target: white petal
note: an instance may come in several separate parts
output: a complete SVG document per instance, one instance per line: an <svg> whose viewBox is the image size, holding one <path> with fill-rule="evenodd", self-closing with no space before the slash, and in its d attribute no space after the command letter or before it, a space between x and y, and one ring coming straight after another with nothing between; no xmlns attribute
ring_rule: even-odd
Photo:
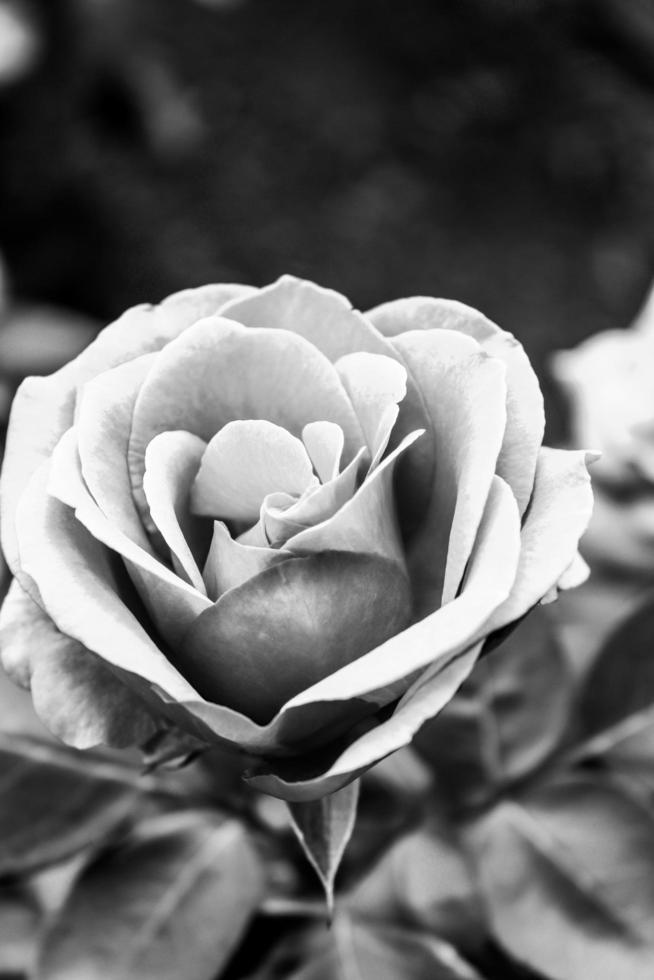
<svg viewBox="0 0 654 980"><path fill-rule="evenodd" d="M100 659L75 640L59 631L50 618L22 589L15 579L0 611L0 643L3 663L9 674L25 687L30 687L35 713L56 737L77 748L86 749L102 743L118 747L142 743L155 732L155 722L144 702L116 677Z"/></svg>
<svg viewBox="0 0 654 980"><path fill-rule="evenodd" d="M520 525L516 502L508 485L497 476L493 481L462 591L453 601L296 697L285 708L321 700L348 700L355 697L368 697L370 693L408 678L416 671L441 664L471 645L492 614L507 598L515 580L520 548Z"/></svg>
<svg viewBox="0 0 654 980"><path fill-rule="evenodd" d="M404 451L424 433L418 431L408 436L368 477L356 493L348 500L329 518L290 537L284 546L297 555L316 553L329 550L339 550L375 554L391 559L404 565L404 555L399 533L393 490L393 476L395 465Z"/></svg>
<svg viewBox="0 0 654 980"><path fill-rule="evenodd" d="M376 465L386 449L392 428L398 414L397 405L406 395L407 371L398 361L382 355L358 352L344 356L337 361L335 366L360 422L372 459L372 466Z"/></svg>
<svg viewBox="0 0 654 980"><path fill-rule="evenodd" d="M495 470L506 424L506 400L505 370L502 362L483 353L475 341L464 335L442 330L404 333L394 341L422 395L430 427L425 438L433 440L436 469L433 490L428 512L409 555L409 566L421 611L432 611L440 602L447 603L456 595L475 539Z"/></svg>
<svg viewBox="0 0 654 980"><path fill-rule="evenodd" d="M313 483L317 484L309 457L303 443L283 428L263 419L233 421L224 426L210 441L205 452L191 492L191 506L194 513L220 519L256 522L264 499L269 494L277 491L293 495L300 495Z"/></svg>
<svg viewBox="0 0 654 980"><path fill-rule="evenodd" d="M327 483L338 475L344 443L344 437L342 429L334 423L325 421L316 421L305 426L302 432L302 439L317 474L322 483Z"/></svg>
<svg viewBox="0 0 654 980"><path fill-rule="evenodd" d="M333 421L343 427L347 459L352 458L362 441L360 426L334 368L322 354L299 336L286 331L247 329L231 321L216 317L198 322L162 351L141 389L134 411L129 453L129 464L135 499L145 518L148 510L141 490L145 448L155 435L166 430L184 429L208 441L224 426L235 420L265 418L299 437L306 423L319 420Z"/></svg>
<svg viewBox="0 0 654 980"><path fill-rule="evenodd" d="M204 441L188 432L176 431L162 433L153 439L146 451L143 487L153 521L171 552L172 561L176 571L200 592L206 594L204 582L189 543L198 535L197 522L189 512L190 490L206 448Z"/></svg>
<svg viewBox="0 0 654 980"><path fill-rule="evenodd" d="M28 377L20 387L13 404L5 451L0 492L0 514L2 522L2 544L8 563L16 575L20 573L14 516L19 498L32 474L41 463L47 460L62 435L73 423L77 390L85 383L101 372L152 351L158 351L197 319L199 306L204 311L199 315L207 315L205 290L201 288L173 295L161 306L140 305L129 310L100 333L94 342L74 360L47 378ZM226 285L219 287L206 287L212 292L210 301L221 304L248 291L249 287Z"/></svg>
<svg viewBox="0 0 654 980"><path fill-rule="evenodd" d="M57 495L60 500L75 508L75 517L91 534L95 539L120 554L135 585L153 620L165 639L176 643L198 615L212 604L208 598L183 580L154 557L136 544L108 521L90 495L83 481L77 451L75 430L71 429L62 439L53 456L53 478L48 485L48 491Z"/></svg>
<svg viewBox="0 0 654 980"><path fill-rule="evenodd" d="M216 601L223 593L242 584L251 578L278 562L293 557L289 552L279 549L247 546L233 540L227 528L223 523L216 521L211 545L203 573L209 596Z"/></svg>
<svg viewBox="0 0 654 980"><path fill-rule="evenodd" d="M520 343L508 332L503 330L476 310L456 301L418 296L386 303L367 313L368 318L386 337L395 337L407 331L441 329L452 330L475 339L486 352L503 361L507 372L507 421L496 473L508 482L514 491L522 516L530 500L537 458L544 431L544 413L543 400L537 377Z"/></svg>
<svg viewBox="0 0 654 980"><path fill-rule="evenodd" d="M313 527L326 521L333 516L354 496L362 476L368 467L369 455L366 449L362 448L352 461L332 480L308 491L296 500L285 495L273 494L265 500L262 509L260 522L265 531L266 539L277 547L294 535L305 529Z"/></svg>
<svg viewBox="0 0 654 980"><path fill-rule="evenodd" d="M521 532L521 553L514 587L510 596L494 615L491 624L493 631L518 619L549 592L570 567L575 557L579 540L587 526L591 516L593 500L587 465L594 457L584 452L543 448L539 457L532 501Z"/></svg>
<svg viewBox="0 0 654 980"><path fill-rule="evenodd" d="M256 789L289 801L302 801L320 798L335 791L396 750L408 744L424 722L432 718L447 705L473 668L481 648L480 644L443 665L433 678L416 692L410 701L400 704L389 719L367 732L350 744L325 772L313 778L296 781L291 781L274 774L256 775L248 778L248 783Z"/></svg>
<svg viewBox="0 0 654 980"><path fill-rule="evenodd" d="M126 460L134 404L141 386L157 355L147 354L102 373L82 387L76 422L77 443L84 481L97 504L109 521L146 551L153 553L152 545L144 529L133 500Z"/></svg>
<svg viewBox="0 0 654 980"><path fill-rule="evenodd" d="M333 362L343 355L357 351L366 351L395 357L392 348L364 316L354 309L344 296L332 290L321 287L312 282L285 275L274 283L259 290L255 295L227 303L221 310L221 315L235 320L248 327L281 329L293 332L303 337Z"/></svg>
<svg viewBox="0 0 654 980"><path fill-rule="evenodd" d="M24 568L37 584L46 610L60 631L97 654L109 664L156 685L172 698L180 700L194 697L193 690L156 646L120 597L105 548L79 523L71 509L46 492L49 477L47 464L43 464L33 476L21 499L17 514L21 558Z"/></svg>

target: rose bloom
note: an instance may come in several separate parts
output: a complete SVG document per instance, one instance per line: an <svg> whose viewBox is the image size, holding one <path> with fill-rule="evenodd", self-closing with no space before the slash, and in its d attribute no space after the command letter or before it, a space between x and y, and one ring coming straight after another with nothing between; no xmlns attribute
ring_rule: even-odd
<svg viewBox="0 0 654 980"><path fill-rule="evenodd" d="M541 448L545 417L538 382L520 343L476 311L456 302L421 297L390 302L363 315L335 292L289 276L265 288L215 284L174 294L157 306L136 306L103 331L79 357L51 376L25 380L13 404L1 484L3 548L15 578L2 614L2 657L10 676L31 689L36 711L54 733L75 746L139 744L164 726L240 751L253 785L288 800L311 800L336 790L403 745L448 702L474 665L488 637L519 619L535 604L581 578L576 546L590 516L591 496L585 453Z"/></svg>
<svg viewBox="0 0 654 980"><path fill-rule="evenodd" d="M583 544L584 553L591 563L638 577L654 578L654 291L631 327L598 333L571 351L558 352L553 358L553 373L569 397L572 411L572 434L575 444L592 446L601 452L601 457L593 468L595 511Z"/></svg>

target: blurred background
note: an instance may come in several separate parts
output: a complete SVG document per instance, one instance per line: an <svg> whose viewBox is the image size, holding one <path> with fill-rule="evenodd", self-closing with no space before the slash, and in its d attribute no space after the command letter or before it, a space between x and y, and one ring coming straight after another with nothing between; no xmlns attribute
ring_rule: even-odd
<svg viewBox="0 0 654 980"><path fill-rule="evenodd" d="M166 0L0 0L0 248L4 265L0 335L0 363L6 379L50 368L131 303L159 300L175 289L223 279L262 284L288 271L344 291L361 309L401 295L420 293L453 297L478 307L522 340L543 380L549 404L550 441L564 436L564 413L546 373L548 353L607 327L626 325L640 305L654 269L654 6L647 0Z"/></svg>

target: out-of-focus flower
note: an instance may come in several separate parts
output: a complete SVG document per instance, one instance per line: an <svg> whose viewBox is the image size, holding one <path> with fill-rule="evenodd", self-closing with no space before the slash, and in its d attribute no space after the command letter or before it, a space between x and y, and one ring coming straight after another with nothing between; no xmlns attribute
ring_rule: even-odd
<svg viewBox="0 0 654 980"><path fill-rule="evenodd" d="M535 603L578 578L577 542L590 517L591 495L584 453L542 448L543 404L537 380L520 344L476 311L455 302L425 298L392 301L362 316L340 294L288 276L264 289L215 284L174 294L158 306L136 306L103 331L85 352L55 375L24 381L14 402L1 485L3 549L16 578L2 612L3 661L13 677L31 688L37 711L53 731L75 745L140 742L165 720L206 743L229 744L254 759L250 777L257 787L288 799L307 800L332 792L399 747L445 705L471 670L487 637L523 616Z"/></svg>
<svg viewBox="0 0 654 980"><path fill-rule="evenodd" d="M593 518L583 543L583 550L589 561L630 574L654 577L654 292L630 328L599 333L585 341L574 350L558 352L553 359L553 373L571 399L573 442L598 449L602 455L592 470L596 497Z"/></svg>
<svg viewBox="0 0 654 980"><path fill-rule="evenodd" d="M32 9L24 0L0 0L0 88L15 83L28 74L37 65L42 49L42 41L38 24Z"/></svg>

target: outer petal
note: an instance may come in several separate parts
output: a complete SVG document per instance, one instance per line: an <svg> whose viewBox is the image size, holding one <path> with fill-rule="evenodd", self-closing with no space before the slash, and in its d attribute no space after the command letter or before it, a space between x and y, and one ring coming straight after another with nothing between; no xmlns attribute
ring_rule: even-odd
<svg viewBox="0 0 654 980"><path fill-rule="evenodd" d="M506 422L505 401L506 395L504 367L500 361L481 352L476 342L460 334L441 330L404 333L394 341L422 395L429 421L427 439L432 439L437 469L430 505L423 525L408 553L409 566L418 602L417 615L432 611L441 601L446 604L456 595L471 551L494 474Z"/></svg>
<svg viewBox="0 0 654 980"><path fill-rule="evenodd" d="M494 615L489 625L492 630L498 629L518 619L545 596L558 582L574 561L579 541L591 518L593 499L587 464L597 457L590 453L545 448L541 450L537 467L533 498L521 532L521 553L514 587L510 596Z"/></svg>
<svg viewBox="0 0 654 980"><path fill-rule="evenodd" d="M413 297L387 303L368 312L367 316L380 332L389 337L395 337L407 331L418 330L445 329L457 331L475 339L485 351L503 361L507 370L507 423L497 470L513 489L522 515L526 509L530 499L538 453L544 434L544 415L543 400L538 380L520 343L509 333L502 330L476 310L456 301L426 297Z"/></svg>
<svg viewBox="0 0 654 980"><path fill-rule="evenodd" d="M153 521L169 549L176 572L201 593L206 594L204 582L196 561L195 554L207 554L207 547L203 545L202 536L205 522L200 521L191 514L189 506L190 491L206 447L205 442L187 431L163 432L148 445L146 452L146 464L143 487Z"/></svg>
<svg viewBox="0 0 654 980"><path fill-rule="evenodd" d="M402 630L410 618L410 591L404 572L397 564L374 555L331 551L303 558L294 558L277 564L225 594L189 628L181 648L175 649L175 660L194 685L207 699L231 706L259 722L267 721L293 696Z"/></svg>
<svg viewBox="0 0 654 980"><path fill-rule="evenodd" d="M153 549L133 501L127 465L127 454L134 404L140 388L156 358L157 354L147 354L100 374L81 388L75 429L82 474L89 491L108 521L146 551L153 555Z"/></svg>
<svg viewBox="0 0 654 980"><path fill-rule="evenodd" d="M53 455L52 468L48 490L64 503L75 509L75 517L96 539L122 556L130 576L164 640L175 643L180 638L193 620L211 605L211 600L180 578L159 560L137 545L107 520L90 495L82 479L76 448L75 433L74 428L64 435ZM21 499L17 518L27 533L28 515Z"/></svg>
<svg viewBox="0 0 654 980"><path fill-rule="evenodd" d="M106 550L76 519L72 510L47 493L48 469L45 463L33 476L21 500L18 516L20 527L20 555L23 566L39 588L45 610L59 630L96 654L109 665L136 678L141 678L156 686L177 701L194 696L194 690L179 674L153 642L120 596L121 587L112 570Z"/></svg>
<svg viewBox="0 0 654 980"><path fill-rule="evenodd" d="M36 713L53 734L74 747L84 749L101 744L119 747L142 743L154 734L156 723L144 701L131 691L93 654L76 641L58 631L51 620L31 599L15 579L0 612L0 646L3 662L9 674L24 686L30 688Z"/></svg>
<svg viewBox="0 0 654 980"><path fill-rule="evenodd" d="M47 378L27 378L20 387L13 404L0 485L0 513L2 517L2 546L13 573L20 575L14 517L18 500L35 470L49 456L64 432L72 425L78 388L101 372L146 353L158 350L184 330L201 315L207 315L214 302L223 303L232 297L248 292L250 287L226 285L218 287L212 286L173 295L160 306L143 305L132 308L100 333L97 339L73 361Z"/></svg>
<svg viewBox="0 0 654 980"><path fill-rule="evenodd" d="M221 315L236 320L247 327L270 328L290 331L303 337L333 362L344 355L361 351L395 356L391 347L373 326L360 312L353 310L349 301L342 295L332 290L318 286L312 282L285 275L274 283L258 291L256 295L228 302L220 311Z"/></svg>
<svg viewBox="0 0 654 980"><path fill-rule="evenodd" d="M135 405L128 460L137 504L147 519L141 487L146 446L154 436L163 431L183 428L208 441L227 423L235 420L265 418L299 437L307 422L321 420L333 421L343 427L347 456L351 458L363 441L359 424L334 368L322 354L300 337L285 331L247 329L229 320L214 318L199 322L161 352L156 363L142 387Z"/></svg>
<svg viewBox="0 0 654 980"><path fill-rule="evenodd" d="M348 746L324 772L317 776L297 779L270 772L259 773L255 768L247 780L254 788L289 801L310 801L332 793L352 781L386 756L408 744L424 722L434 717L451 699L474 667L482 644L478 645L447 663L405 703L400 703L390 719L369 731Z"/></svg>
<svg viewBox="0 0 654 980"><path fill-rule="evenodd" d="M426 668L443 662L472 645L495 610L508 598L515 579L520 550L520 528L517 507L511 491L499 477L494 478L462 591L453 601L410 627L347 667L343 668L290 701L285 710L324 700L346 701L358 697L378 700L380 690L408 688L407 678Z"/></svg>

